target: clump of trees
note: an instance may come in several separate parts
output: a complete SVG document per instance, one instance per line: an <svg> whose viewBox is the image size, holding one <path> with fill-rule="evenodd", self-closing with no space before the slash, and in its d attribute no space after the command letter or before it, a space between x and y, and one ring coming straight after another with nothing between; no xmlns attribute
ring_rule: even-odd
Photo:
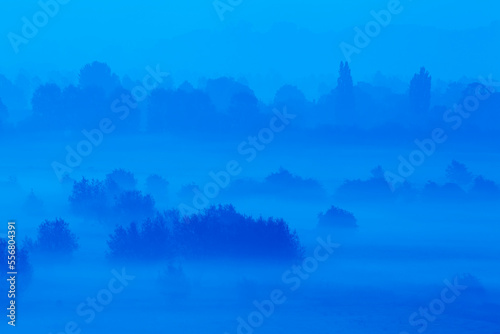
<svg viewBox="0 0 500 334"><path fill-rule="evenodd" d="M481 175L476 176L468 170L465 164L454 160L446 167L446 177L448 182L442 185L432 181L428 181L422 192L423 199L438 200L460 200L464 201L477 200L483 201L488 200L496 200L500 199L500 188L498 184L493 181L488 179Z"/></svg>
<svg viewBox="0 0 500 334"><path fill-rule="evenodd" d="M26 242L26 247L33 253L42 257L49 256L52 258L60 258L69 259L79 246L77 236L71 231L67 222L57 217L55 220L45 220L38 226L36 239L33 241L27 237Z"/></svg>
<svg viewBox="0 0 500 334"><path fill-rule="evenodd" d="M230 199L236 196L246 196L250 195L254 196L265 195L278 196L289 199L312 200L320 200L326 198L326 192L322 185L317 180L310 178L306 178L293 174L285 168L281 167L278 171L270 174L261 182L257 180L248 178L235 180L228 189L225 195Z"/></svg>
<svg viewBox="0 0 500 334"><path fill-rule="evenodd" d="M353 180L345 180L343 184L337 189L336 195L339 199L356 201L363 200L370 200L368 201L387 199L396 196L398 193L391 189L390 185L385 179L383 170L379 165L371 171L372 176L366 180L357 179Z"/></svg>
<svg viewBox="0 0 500 334"><path fill-rule="evenodd" d="M181 217L178 211L168 211L162 215L158 215L153 219L148 219L140 227L133 223L127 228L118 226L108 241L109 251L108 255L112 259L134 259L142 261L168 259L177 256L193 259L222 258L236 258L278 260L297 260L303 257L303 250L296 232L290 230L287 224L281 219L267 218L254 218L237 213L233 206L229 205L211 207L198 214Z"/></svg>
<svg viewBox="0 0 500 334"><path fill-rule="evenodd" d="M139 225L133 221L128 227L118 226L110 236L107 242L109 250L107 254L110 259L117 260L137 260L142 262L164 260L173 258L176 251L172 229L173 224L179 220L178 212L174 211L168 211L162 214L158 213L154 218L149 218Z"/></svg>
<svg viewBox="0 0 500 334"><path fill-rule="evenodd" d="M329 210L324 213L320 213L318 216L318 227L323 228L358 228L357 221L354 215L350 212L332 205Z"/></svg>
<svg viewBox="0 0 500 334"><path fill-rule="evenodd" d="M141 220L154 215L155 211L155 200L149 195L145 195L136 189L137 181L131 172L121 169L117 169L107 175L104 181L93 179L89 180L83 177L80 181L75 181L69 199L71 208L74 213L81 216L101 220L106 220L112 218L116 220Z"/></svg>
<svg viewBox="0 0 500 334"><path fill-rule="evenodd" d="M415 74L411 81L410 86L409 95L411 108L414 113L418 114L422 114L426 113L430 109L431 99L431 77L428 71L423 66L419 72L420 73Z"/></svg>
<svg viewBox="0 0 500 334"><path fill-rule="evenodd" d="M450 165L447 166L446 171L446 176L449 182L457 184L461 186L467 186L472 182L474 177L472 173L468 169L465 164L459 162L455 160L453 160Z"/></svg>

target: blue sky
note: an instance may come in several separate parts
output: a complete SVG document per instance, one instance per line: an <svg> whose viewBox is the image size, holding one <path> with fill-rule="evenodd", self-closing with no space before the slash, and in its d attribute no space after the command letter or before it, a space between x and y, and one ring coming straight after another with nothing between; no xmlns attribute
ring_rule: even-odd
<svg viewBox="0 0 500 334"><path fill-rule="evenodd" d="M338 45L342 40L331 34L338 33L348 39L353 38L352 27L363 26L371 20L370 11L378 11L387 8L388 0L353 0L349 2L318 0L312 2L292 1L244 0L230 12L226 12L224 21L220 20L210 0L159 1L155 0L123 1L118 4L94 0L72 0L61 6L59 10L28 44L20 46L20 53L14 53L8 38L9 31L20 35L23 16L31 18L40 8L37 0L18 0L4 5L0 17L0 51L3 57L0 72L11 74L22 68L32 71L66 70L72 71L93 60L107 61L119 74L135 73L139 76L144 67L153 63L162 63L172 71L189 72L186 76L210 76L220 74L240 75L272 73L285 76L291 72L272 64L259 63L258 69L237 64L224 73L223 63L217 67L217 59L223 59L231 49L231 42L239 36L233 32L248 27L258 32L266 32L277 23L284 22L293 23L299 28L318 34L318 41L326 44L316 51L329 53L322 56L325 60L329 57L335 65L340 59ZM403 12L393 18L390 29L395 30L399 25L423 26L452 31L487 27L500 18L500 4L493 1L462 2L443 0L402 0ZM211 35L205 49L209 55L196 54L189 63L176 61L176 53L180 59L191 58L190 43L200 43L189 33L199 37L198 30L209 30ZM384 54L372 54L385 43L377 41L371 50L360 56L359 72L369 71L371 62L383 62L388 56ZM397 75L411 75L405 67L381 64L381 70ZM295 76L318 75L319 70L303 66ZM463 74L473 76L479 72L488 70L479 67L469 70L464 66ZM210 47L226 38L224 46ZM444 71L440 75L446 78L452 74ZM254 58L247 58L243 61L250 64ZM336 66L324 72L336 71ZM393 55L397 51L385 49ZM411 69L422 64L411 64ZM241 33L240 38L248 37Z"/></svg>

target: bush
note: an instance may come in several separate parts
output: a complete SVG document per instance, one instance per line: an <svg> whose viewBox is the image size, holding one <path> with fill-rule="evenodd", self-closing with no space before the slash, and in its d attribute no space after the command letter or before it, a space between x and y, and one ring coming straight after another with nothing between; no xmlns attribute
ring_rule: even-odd
<svg viewBox="0 0 500 334"><path fill-rule="evenodd" d="M149 195L144 195L139 191L125 191L120 194L116 200L114 208L114 212L119 218L124 219L128 219L128 221L139 221L149 217L153 216L155 212L155 203L153 198Z"/></svg>
<svg viewBox="0 0 500 334"><path fill-rule="evenodd" d="M183 255L193 258L221 257L226 258L255 258L270 260L296 260L303 257L303 249L300 244L299 239L295 231L291 232L287 224L281 219L270 218L266 220L262 218L256 219L237 213L232 205L220 206L207 208L201 213L187 217L183 223L175 221L175 238Z"/></svg>
<svg viewBox="0 0 500 334"><path fill-rule="evenodd" d="M59 255L61 257L70 257L78 248L77 238L74 233L72 233L67 222L61 219L56 219L53 221L46 220L38 227L36 240L32 246L33 250L41 254Z"/></svg>
<svg viewBox="0 0 500 334"><path fill-rule="evenodd" d="M465 186L471 183L473 179L472 173L470 173L465 165L454 160L453 160L451 164L446 168L446 177L451 183L455 183L462 186Z"/></svg>
<svg viewBox="0 0 500 334"><path fill-rule="evenodd" d="M162 215L158 214L154 219L148 219L140 226L134 223L130 224L128 228L118 226L108 241L109 251L107 256L111 259L139 260L144 261L170 259L176 256L184 256L192 259L215 258L223 258L277 260L297 260L302 258L303 250L295 231L291 232L288 226L283 220L270 218L266 220L262 218L256 219L239 214L232 206L212 206L201 213L185 217L181 220L179 211L175 210L166 212Z"/></svg>
<svg viewBox="0 0 500 334"><path fill-rule="evenodd" d="M153 219L149 218L138 228L137 223L131 223L128 228L118 226L110 237L107 243L109 248L108 257L113 260L139 260L143 262L160 260L172 258L175 252L175 248L172 235L168 225L172 225L172 219L178 219L178 215L174 211L169 211L163 214L157 214Z"/></svg>
<svg viewBox="0 0 500 334"><path fill-rule="evenodd" d="M287 170L281 167L277 173L273 173L266 177L263 186L264 192L281 193L287 197L304 198L310 199L313 198L325 198L326 193L322 186L314 179L305 179L292 174Z"/></svg>
<svg viewBox="0 0 500 334"><path fill-rule="evenodd" d="M101 218L109 213L109 200L106 194L103 182L95 179L88 180L82 176L82 180L78 182L74 181L72 192L69 198L70 205L73 213L86 217Z"/></svg>
<svg viewBox="0 0 500 334"><path fill-rule="evenodd" d="M339 208L334 206L330 206L332 207L325 213L320 213L318 216L318 226L328 228L358 228L357 221L354 215L350 212Z"/></svg>
<svg viewBox="0 0 500 334"><path fill-rule="evenodd" d="M453 183L447 183L441 186L434 182L428 181L423 190L422 195L423 199L444 201L449 200L457 201L458 200L466 200L466 194L464 190L457 184Z"/></svg>
<svg viewBox="0 0 500 334"><path fill-rule="evenodd" d="M476 199L481 200L495 200L500 198L500 189L498 185L493 181L486 179L482 176L479 176L474 179L473 185L470 191L471 196Z"/></svg>
<svg viewBox="0 0 500 334"><path fill-rule="evenodd" d="M107 174L104 182L107 190L110 193L117 194L122 191L131 191L136 190L137 181L132 173L123 169L114 169L111 173Z"/></svg>

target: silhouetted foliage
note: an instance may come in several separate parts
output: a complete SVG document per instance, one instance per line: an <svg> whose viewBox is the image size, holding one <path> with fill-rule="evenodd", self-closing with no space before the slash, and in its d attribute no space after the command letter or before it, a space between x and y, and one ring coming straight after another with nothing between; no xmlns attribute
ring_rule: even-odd
<svg viewBox="0 0 500 334"><path fill-rule="evenodd" d="M179 219L178 212L168 211L163 214L158 214L153 218L148 218L139 228L137 223L132 223L126 228L118 226L110 237L107 243L109 248L108 257L113 260L137 260L142 262L153 261L172 258L175 253L175 245L170 227Z"/></svg>
<svg viewBox="0 0 500 334"><path fill-rule="evenodd" d="M136 190L137 181L133 174L129 171L122 169L114 169L112 172L106 175L105 181L104 181L108 192L115 194L117 194L122 191L129 191Z"/></svg>
<svg viewBox="0 0 500 334"><path fill-rule="evenodd" d="M318 227L327 228L357 228L357 220L351 212L344 210L334 206L331 206L329 210L324 213L320 213L318 216Z"/></svg>
<svg viewBox="0 0 500 334"><path fill-rule="evenodd" d="M113 208L113 213L117 216L122 219L126 219L129 221L136 221L141 220L154 215L155 211L155 202L153 198L149 195L144 195L139 191L125 191L120 193L116 199L116 202Z"/></svg>
<svg viewBox="0 0 500 334"><path fill-rule="evenodd" d="M151 131L160 132L168 132L181 133L197 131L202 133L208 129L214 130L213 127L217 125L219 118L211 101L207 94L200 90L179 89L175 90L156 89L151 93L148 106L148 127Z"/></svg>
<svg viewBox="0 0 500 334"><path fill-rule="evenodd" d="M120 86L120 81L117 75L112 72L109 66L105 63L95 61L90 64L86 64L79 72L79 86L82 88L94 88L98 87L101 88L108 94Z"/></svg>
<svg viewBox="0 0 500 334"><path fill-rule="evenodd" d="M455 160L453 160L451 164L446 168L446 176L449 181L456 184L460 185L465 186L471 183L473 179L473 175L469 171L465 165Z"/></svg>
<svg viewBox="0 0 500 334"><path fill-rule="evenodd" d="M384 176L383 169L379 166L371 171L372 177L367 180L347 180L336 190L336 195L339 199L355 201L364 200L382 200L394 197L397 193L393 192L390 186Z"/></svg>
<svg viewBox="0 0 500 334"><path fill-rule="evenodd" d="M192 259L223 258L256 259L275 261L300 259L303 254L303 250L295 231L290 231L288 225L281 219L256 219L237 213L233 206L211 206L199 214L181 218L178 211L167 211L162 215L158 215L153 219L149 219L139 226L134 222L126 228L118 226L108 241L109 251L108 256L112 259L126 259L146 261L153 260L169 259L176 255Z"/></svg>
<svg viewBox="0 0 500 334"><path fill-rule="evenodd" d="M326 192L319 182L313 179L305 179L299 176L294 175L284 168L280 167L279 171L271 174L267 176L264 182L263 187L264 192L271 193L279 193L285 196L290 197L307 199L322 198L326 196Z"/></svg>
<svg viewBox="0 0 500 334"><path fill-rule="evenodd" d="M353 114L355 109L354 90L353 82L350 68L348 62L340 62L339 75L337 82L336 95L336 122L340 124L351 124L355 118Z"/></svg>
<svg viewBox="0 0 500 334"><path fill-rule="evenodd" d="M64 121L68 118L62 111L62 96L61 89L55 84L46 84L39 87L34 93L31 101L34 120L43 126L49 129L58 128L64 128Z"/></svg>
<svg viewBox="0 0 500 334"><path fill-rule="evenodd" d="M424 199L428 199L433 201L438 200L442 201L453 200L453 201L460 200L466 200L466 193L458 184L454 183L447 183L441 186L434 182L428 181L423 190L422 195Z"/></svg>
<svg viewBox="0 0 500 334"><path fill-rule="evenodd" d="M431 91L431 77L426 69L422 67L419 73L415 74L411 81L409 94L410 98L410 104L413 112L419 114L424 114L428 111L430 107Z"/></svg>
<svg viewBox="0 0 500 334"><path fill-rule="evenodd" d="M103 182L95 179L89 180L83 177L81 181L74 182L72 192L69 198L70 205L73 212L78 215L96 218L100 218L105 217L108 213L109 207L109 203Z"/></svg>
<svg viewBox="0 0 500 334"><path fill-rule="evenodd" d="M289 85L284 85L278 89L274 97L274 107L281 111L285 107L290 113L299 115L302 114L306 114L310 107L309 102L306 98L302 91L295 86Z"/></svg>
<svg viewBox="0 0 500 334"><path fill-rule="evenodd" d="M486 179L480 175L474 179L473 185L470 191L471 196L475 199L482 200L495 200L500 198L500 189L498 185L493 181Z"/></svg>
<svg viewBox="0 0 500 334"><path fill-rule="evenodd" d="M39 226L37 230L37 237L32 247L34 252L45 254L49 254L52 256L69 258L78 248L77 236L69 229L69 224L62 219L58 218L52 221L46 220L41 224Z"/></svg>
<svg viewBox="0 0 500 334"><path fill-rule="evenodd" d="M206 84L205 91L214 105L217 111L223 113L227 113L231 104L231 101L235 95L243 93L253 95L252 90L248 87L238 82L231 78L225 77L220 77L220 78L208 80Z"/></svg>
<svg viewBox="0 0 500 334"><path fill-rule="evenodd" d="M175 224L175 235L181 253L190 258L253 258L266 259L271 261L278 260L296 260L302 257L303 251L295 231L291 232L287 224L281 219L268 218L267 220L260 218L256 219L237 213L232 205L220 206L207 208L201 213L190 216L182 222L178 221Z"/></svg>

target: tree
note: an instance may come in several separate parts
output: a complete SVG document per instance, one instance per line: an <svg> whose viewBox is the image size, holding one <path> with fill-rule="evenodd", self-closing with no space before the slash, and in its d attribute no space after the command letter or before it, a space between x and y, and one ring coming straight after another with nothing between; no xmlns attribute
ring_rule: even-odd
<svg viewBox="0 0 500 334"><path fill-rule="evenodd" d="M57 254L61 256L68 257L76 250L78 249L78 245L77 238L73 232L69 228L69 224L62 219L58 218L52 221L46 220L38 227L37 234L37 238L34 244L34 250L41 253Z"/></svg>
<svg viewBox="0 0 500 334"><path fill-rule="evenodd" d="M335 228L357 228L357 223L356 225L357 220L352 213L334 206L331 206L329 210L325 213L320 213L318 216L318 227Z"/></svg>
<svg viewBox="0 0 500 334"><path fill-rule="evenodd" d="M108 94L114 90L120 87L120 81L117 75L112 72L109 66L105 63L94 61L93 63L87 64L80 70L79 75L79 86L82 88L100 87Z"/></svg>
<svg viewBox="0 0 500 334"><path fill-rule="evenodd" d="M307 112L310 107L309 101L305 97L304 93L295 86L289 85L284 85L278 89L274 97L274 107L282 111L285 107L291 114L307 114Z"/></svg>
<svg viewBox="0 0 500 334"><path fill-rule="evenodd" d="M32 107L33 115L37 124L47 126L51 128L64 127L65 125L66 115L62 111L61 105L62 107L61 89L55 84L46 84L38 87L34 93L31 101Z"/></svg>
<svg viewBox="0 0 500 334"><path fill-rule="evenodd" d="M72 192L69 198L70 205L73 212L78 215L96 218L100 219L108 213L109 207L109 200L107 196L103 182L99 180L93 179L89 180L83 177L82 177L81 181L74 182Z"/></svg>
<svg viewBox="0 0 500 334"><path fill-rule="evenodd" d="M112 172L106 175L105 184L108 191L117 191L115 190L124 191L131 191L136 189L137 181L133 173L129 171L122 169L114 169Z"/></svg>
<svg viewBox="0 0 500 334"><path fill-rule="evenodd" d="M430 107L431 91L431 77L425 67L421 67L420 72L414 75L413 79L411 80L410 87L409 95L410 99L410 105L411 109L414 113L421 114L427 113Z"/></svg>
<svg viewBox="0 0 500 334"><path fill-rule="evenodd" d="M355 108L354 90L352 77L351 74L351 70L347 62L340 62L339 75L337 82L336 95L336 101L337 113L336 117L338 122L343 123L351 123L354 118L353 115Z"/></svg>
<svg viewBox="0 0 500 334"><path fill-rule="evenodd" d="M469 171L465 165L455 160L453 160L451 164L446 168L446 176L449 181L463 186L467 185L471 183L473 179L473 175Z"/></svg>
<svg viewBox="0 0 500 334"><path fill-rule="evenodd" d="M116 201L114 208L114 215L124 220L126 219L129 221L137 221L153 216L155 212L155 202L153 198L149 195L144 195L139 191L133 190L131 191L123 191L117 196Z"/></svg>
<svg viewBox="0 0 500 334"><path fill-rule="evenodd" d="M173 224L172 220L179 219L179 215L172 211L168 211L163 214L158 214L153 218L149 218L140 226L136 223L132 223L126 228L118 226L110 237L107 242L109 249L107 255L110 260L137 260L143 262L170 259L175 255L175 247L173 244L172 234L168 226Z"/></svg>

